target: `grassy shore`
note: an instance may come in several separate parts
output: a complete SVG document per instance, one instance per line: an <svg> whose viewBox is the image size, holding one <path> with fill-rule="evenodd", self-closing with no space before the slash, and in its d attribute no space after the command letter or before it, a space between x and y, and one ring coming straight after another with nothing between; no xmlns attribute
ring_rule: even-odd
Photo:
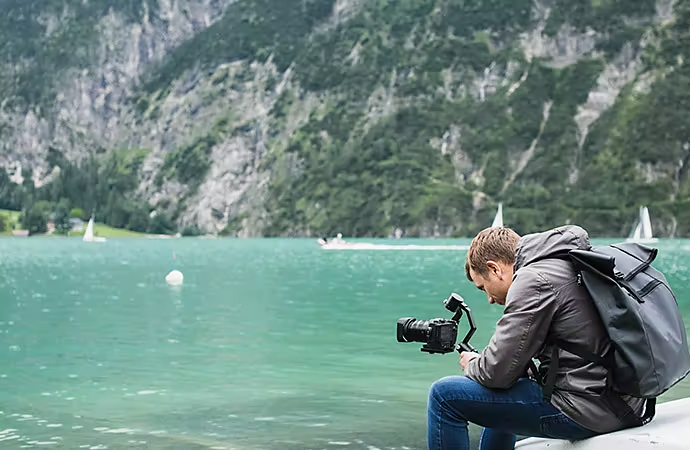
<svg viewBox="0 0 690 450"><path fill-rule="evenodd" d="M94 235L107 238L132 237L142 237L147 236L147 234L133 231L125 229L114 228L104 224L94 223ZM80 232L71 232L70 236L74 237L75 236L82 237L85 231L86 223L84 226L84 230Z"/></svg>
<svg viewBox="0 0 690 450"><path fill-rule="evenodd" d="M114 228L104 224L96 223L94 225L94 235L108 238L131 237L143 237L148 235L146 234L124 229ZM17 211L4 210L0 209L0 215L4 215L7 221L7 226L5 231L0 232L0 236L10 236L13 229L21 229L21 226L19 222L21 213ZM84 230L80 232L71 232L69 236L72 237L82 237L86 228L86 221L84 224ZM52 236L60 237L65 235L53 234Z"/></svg>

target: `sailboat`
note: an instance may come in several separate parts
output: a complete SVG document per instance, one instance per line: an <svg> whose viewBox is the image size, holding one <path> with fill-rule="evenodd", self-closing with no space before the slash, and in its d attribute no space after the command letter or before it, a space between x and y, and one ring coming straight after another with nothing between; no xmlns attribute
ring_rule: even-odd
<svg viewBox="0 0 690 450"><path fill-rule="evenodd" d="M649 243L657 242L659 240L653 237L653 235L649 213L647 206L641 206L639 209L639 216L638 220L633 228L631 233L627 239L628 242Z"/></svg>
<svg viewBox="0 0 690 450"><path fill-rule="evenodd" d="M503 204L499 202L497 211L492 224L490 228L498 228L503 227L502 205Z"/></svg>
<svg viewBox="0 0 690 450"><path fill-rule="evenodd" d="M83 237L83 242L105 242L106 239L103 237L94 236L94 219L92 214L88 223L86 231Z"/></svg>

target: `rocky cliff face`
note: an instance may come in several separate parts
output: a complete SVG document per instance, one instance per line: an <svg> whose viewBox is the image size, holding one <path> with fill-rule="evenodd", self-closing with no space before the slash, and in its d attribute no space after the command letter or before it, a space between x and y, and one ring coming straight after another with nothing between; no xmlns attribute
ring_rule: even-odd
<svg viewBox="0 0 690 450"><path fill-rule="evenodd" d="M624 11L601 11L590 5L586 15L568 14L574 6L591 2L525 1L470 8L459 1L382 2L375 6L353 0L292 2L261 0L149 0L133 13L112 0L85 19L76 4L59 9L31 10L43 42L65 43L53 38L81 23L89 23L88 40L70 41L81 58L44 76L47 88L39 100L21 94L20 81L0 87L7 93L0 103L0 164L20 183L22 170L30 167L35 185L48 184L54 171L45 156L52 147L74 162L90 153L103 154L122 148L150 149L141 172L139 187L131 195L174 217L180 227L195 225L207 232L254 236L266 234L309 235L334 232L339 226L347 234L390 234L398 228L412 235L444 235L470 232L485 225L497 201L504 201L509 224L511 204L516 212L511 221L523 230L570 221L587 222L585 210L614 209L621 224L593 218L600 233L617 234L629 227L636 199L620 192L616 204L566 203L591 187L607 155L617 160L631 156L604 135L637 125L626 100L650 93L657 81L684 64L680 49L672 64L649 65L649 53L661 47L677 19L679 5L675 1L639 2L642 6ZM687 198L685 167L689 153L681 148L670 157L649 158L633 155L637 173L629 183L653 183L661 179L674 185L643 200L661 205L654 219L666 233L684 234L690 229L677 227L677 202ZM390 133L411 110L430 121L404 124L418 129L415 154L429 154L419 168L402 169L409 159L402 156L413 139L392 144L401 133ZM30 56L19 54L0 70L1 75L18 80L33 67ZM337 209L346 208L350 215L365 214L367 201L383 212L372 223L339 218ZM382 165L359 170L357 155L365 150ZM420 185L386 188L401 178L420 179ZM621 15L614 25L604 25L609 14ZM348 203L361 189L362 203ZM298 10L294 17L284 12L286 6Z"/></svg>
<svg viewBox="0 0 690 450"><path fill-rule="evenodd" d="M219 18L230 1L214 0L161 0L154 2L143 2L140 21L133 21L125 13L111 7L103 17L94 17L92 42L82 43L72 42L82 47L74 50L89 52L88 63L85 67L68 67L57 73L43 73L42 83L55 85L55 90L45 104L7 105L9 98L5 98L0 109L0 121L3 125L4 137L1 143L0 164L9 167L28 167L32 169L35 183L41 186L52 169L44 160L49 146L61 149L68 158L75 159L90 151L101 149L106 150L136 142L143 131L133 128L134 122L130 100L138 81L145 71L164 58L166 54ZM44 25L44 31L48 37L60 31L65 22L78 13L67 5L64 10L54 13L45 12L34 19ZM24 69L21 61L16 61L2 72L20 74ZM156 6L154 12L149 8L152 3ZM5 95L15 94L11 88Z"/></svg>

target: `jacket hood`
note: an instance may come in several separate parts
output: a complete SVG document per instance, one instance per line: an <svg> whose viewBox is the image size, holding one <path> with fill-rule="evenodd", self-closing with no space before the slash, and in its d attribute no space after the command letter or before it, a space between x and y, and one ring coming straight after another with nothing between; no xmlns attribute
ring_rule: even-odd
<svg viewBox="0 0 690 450"><path fill-rule="evenodd" d="M588 233L581 227L574 225L567 225L543 232L525 235L521 237L517 244L514 271L531 263L539 259L543 259L567 252L574 249L587 250L591 249Z"/></svg>

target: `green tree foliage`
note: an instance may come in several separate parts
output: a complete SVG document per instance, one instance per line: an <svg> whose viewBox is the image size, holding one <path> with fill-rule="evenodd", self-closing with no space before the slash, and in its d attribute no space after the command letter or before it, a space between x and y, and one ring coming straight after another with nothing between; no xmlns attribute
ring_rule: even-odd
<svg viewBox="0 0 690 450"><path fill-rule="evenodd" d="M175 226L166 215L160 214L153 220L149 217L153 208L147 203L137 199L133 194L139 183L141 166L148 151L139 149L123 149L111 152L99 157L92 154L78 163L67 161L59 150L51 148L48 153L48 163L59 168L59 173L51 182L38 189L34 188L30 179L21 187L19 196L25 200L22 206L24 213L22 223L31 227L32 234L44 232L46 228L40 224L52 215L58 232L67 232L70 227L70 218L75 217L87 219L93 211L99 221L111 226L141 232L170 233L175 231Z"/></svg>
<svg viewBox="0 0 690 450"><path fill-rule="evenodd" d="M29 231L30 235L45 233L47 230L47 224L51 210L51 205L49 202L41 200L34 203L27 209L23 213L20 220L23 228Z"/></svg>
<svg viewBox="0 0 690 450"><path fill-rule="evenodd" d="M0 209L16 210L20 210L23 203L23 192L20 186L12 182L10 178L5 170L0 170Z"/></svg>
<svg viewBox="0 0 690 450"><path fill-rule="evenodd" d="M66 234L71 228L70 218L70 214L71 208L69 199L63 198L57 204L54 209L53 220L55 227L55 232L62 234Z"/></svg>
<svg viewBox="0 0 690 450"><path fill-rule="evenodd" d="M73 208L70 212L69 218L76 218L84 220L88 219L88 217L81 208Z"/></svg>

